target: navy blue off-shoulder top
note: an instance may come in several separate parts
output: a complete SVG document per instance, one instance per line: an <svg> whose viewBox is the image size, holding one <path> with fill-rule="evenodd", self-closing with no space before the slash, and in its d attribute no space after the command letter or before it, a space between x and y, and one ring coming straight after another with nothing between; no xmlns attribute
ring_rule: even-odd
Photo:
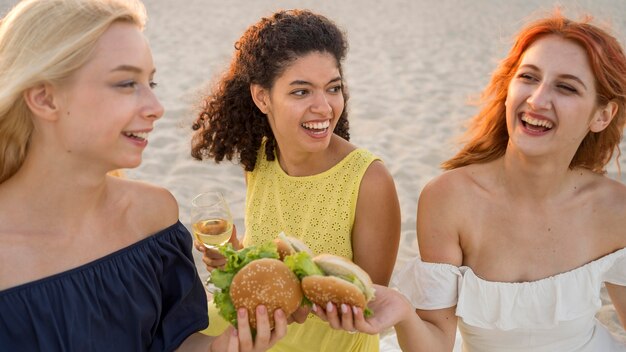
<svg viewBox="0 0 626 352"><path fill-rule="evenodd" d="M205 292L195 267L191 251L192 237L182 223L178 222L145 239L87 264L52 276L0 291L0 351L170 351L175 349L191 334L208 326L207 304Z"/></svg>

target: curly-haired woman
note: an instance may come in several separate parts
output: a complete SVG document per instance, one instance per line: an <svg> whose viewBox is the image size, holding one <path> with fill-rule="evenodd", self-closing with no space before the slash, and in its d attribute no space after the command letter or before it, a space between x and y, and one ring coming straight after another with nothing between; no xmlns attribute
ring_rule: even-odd
<svg viewBox="0 0 626 352"><path fill-rule="evenodd" d="M236 51L230 67L206 97L204 106L194 126L192 155L199 159L213 159L217 161L237 159L245 169L247 186L244 246L272 240L282 231L307 243L314 252L340 255L352 260L369 273L375 283L387 286L395 261L399 242L400 222L399 205L393 180L381 160L365 149L359 148L349 142L346 102L348 98L341 64L347 50L346 39L340 29L326 17L308 11L293 10L277 12L249 27L235 45ZM303 324L291 324L286 337L277 344L274 350L320 351L327 349L337 351L378 351L378 338L362 334L352 334L334 330L313 315ZM213 253L205 251L205 262L210 269L224 262ZM329 309L348 309L328 304Z"/></svg>

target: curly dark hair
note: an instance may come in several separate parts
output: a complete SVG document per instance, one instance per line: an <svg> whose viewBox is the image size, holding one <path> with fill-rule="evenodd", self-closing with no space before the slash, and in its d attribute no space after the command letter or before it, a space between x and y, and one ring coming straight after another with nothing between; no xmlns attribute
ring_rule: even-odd
<svg viewBox="0 0 626 352"><path fill-rule="evenodd" d="M266 116L255 105L250 92L250 84L257 84L270 90L276 80L294 60L313 52L329 53L336 59L339 71L343 77L341 64L347 52L347 42L343 33L332 21L325 17L306 10L288 10L277 12L249 27L235 44L235 53L228 70L203 100L203 106L193 126L192 148L191 156L199 160L211 158L218 163L224 159L232 160L236 155L246 171L254 170L259 148L266 137L265 153L267 160L274 160L275 139ZM347 105L345 106L333 132L341 137L349 141L349 126L347 118ZM344 103L347 104L348 94L344 84L342 91Z"/></svg>

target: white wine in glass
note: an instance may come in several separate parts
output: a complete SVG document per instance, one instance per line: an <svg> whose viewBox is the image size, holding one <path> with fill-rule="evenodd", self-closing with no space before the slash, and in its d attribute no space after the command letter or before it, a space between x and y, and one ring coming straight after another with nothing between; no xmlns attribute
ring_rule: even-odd
<svg viewBox="0 0 626 352"><path fill-rule="evenodd" d="M220 192L208 192L200 194L193 198L191 206L191 215L192 231L196 239L209 249L216 249L220 246L226 244L229 240L232 234L233 228L233 219L227 203ZM206 284L209 292L213 292L217 289L207 281Z"/></svg>
<svg viewBox="0 0 626 352"><path fill-rule="evenodd" d="M192 224L193 232L197 240L204 244L208 248L212 248L214 249L228 242L232 233L232 223L227 220L219 218L209 219L204 220L202 219Z"/></svg>

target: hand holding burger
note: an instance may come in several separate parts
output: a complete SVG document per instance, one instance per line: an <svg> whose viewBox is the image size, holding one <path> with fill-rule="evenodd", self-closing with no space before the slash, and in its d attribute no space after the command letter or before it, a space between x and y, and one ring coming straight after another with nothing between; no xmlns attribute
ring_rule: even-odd
<svg viewBox="0 0 626 352"><path fill-rule="evenodd" d="M214 301L222 316L234 326L237 326L237 309L243 307L248 311L251 328L256 329L255 309L259 305L265 305L270 319L270 327L274 327L273 312L277 309L281 309L288 316L298 309L303 298L299 280L295 275L280 259L275 244L271 242L263 245L247 247L238 251L234 250L230 244L220 248L220 252L226 257L227 261L224 267L213 271L211 275L211 282L221 290L214 294Z"/></svg>
<svg viewBox="0 0 626 352"><path fill-rule="evenodd" d="M296 274L300 279L304 296L311 302L321 307L325 307L329 302L339 306L343 304L361 308L367 317L373 313L367 307L367 303L374 298L374 289L372 281L368 274L356 264L342 257L329 254L322 254L312 258L307 252L298 252L285 258L285 262Z"/></svg>

